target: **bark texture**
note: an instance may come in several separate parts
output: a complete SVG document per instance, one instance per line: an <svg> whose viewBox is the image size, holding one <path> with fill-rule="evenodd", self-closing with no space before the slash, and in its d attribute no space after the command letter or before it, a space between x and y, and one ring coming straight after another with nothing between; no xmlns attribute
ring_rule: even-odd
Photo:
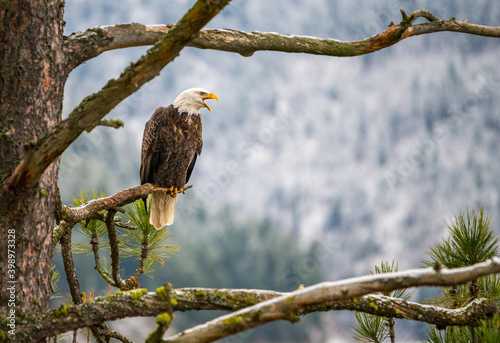
<svg viewBox="0 0 500 343"><path fill-rule="evenodd" d="M406 38L426 34L446 31L500 38L500 27L491 27L469 23L465 20L458 23L454 18L447 20L441 20L428 11L420 9L406 15L402 10L403 20L398 24L393 24L386 30L374 36L358 41L347 42L328 38L324 39L315 37L295 35L287 35L271 32L247 32L229 29L204 29L187 45L201 49L209 49L237 53L246 57L251 56L258 51L276 51L292 53L301 53L341 57L357 56L371 53L391 46ZM172 24L160 25L145 25L137 23L126 23L88 29L65 37L66 45L72 68L107 51L137 46L152 45L164 37L172 28ZM430 22L415 25L412 23L418 18L424 18Z"/></svg>
<svg viewBox="0 0 500 343"><path fill-rule="evenodd" d="M0 164L0 181L4 182L34 142L42 136L60 120L64 86L67 76L62 50L63 40L63 1L57 0L36 1L14 0L2 3L0 11L0 150L2 158ZM6 314L7 301L11 294L6 287L15 286L15 311L42 311L49 308L50 284L47 279L51 273L52 248L51 241L54 219L55 190L59 165L59 159L54 159L32 187L24 187L13 190L6 187L0 187L0 221L2 229L0 244L2 274L0 288L0 303L2 314ZM8 274L8 267L15 265L15 274ZM14 258L8 258L8 250L15 251Z"/></svg>

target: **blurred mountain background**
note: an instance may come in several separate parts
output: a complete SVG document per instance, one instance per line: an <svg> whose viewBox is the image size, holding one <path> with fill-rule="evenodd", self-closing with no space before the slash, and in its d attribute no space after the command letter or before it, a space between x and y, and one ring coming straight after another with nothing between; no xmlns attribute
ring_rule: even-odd
<svg viewBox="0 0 500 343"><path fill-rule="evenodd" d="M125 121L124 129L98 128L80 137L62 156L59 184L64 203L69 204L78 191L95 189L110 194L139 184L140 149L144 125L156 107L169 105L182 90L199 86L218 94L220 101L212 106L213 112L203 111L204 147L190 181L195 186L180 198L171 232L182 250L150 279L142 275L141 285L153 289L168 281L176 287L192 286L261 288L288 291L324 280L334 280L366 274L383 260L397 260L400 269L419 268L428 248L446 232L443 222L462 210L484 208L492 217L492 226L497 229L500 216L500 70L498 62L500 47L498 39L453 33L438 33L408 39L390 48L366 56L342 58L258 51L250 58L231 53L187 48L153 80L117 107L107 117ZM235 0L206 27L298 34L350 41L363 39L385 30L391 21L401 21L400 8L408 13L423 7L443 19L454 18L479 24L499 26L500 4L495 0L439 2L433 1L353 0L347 1ZM150 24L175 23L195 1L75 0L66 3L66 35L92 27L127 22ZM224 341L239 342L350 342L349 325L354 322L352 313L330 313L307 316L299 324L273 323ZM117 77L127 65L145 53L146 47L107 52L73 71L67 83L63 110L66 115L86 96L99 90L108 79ZM107 292L92 265L93 259L83 256L76 258L78 274L96 275L82 279L82 289L95 289L98 296ZM114 322L129 338L141 341L154 326L153 318ZM419 341L425 338L426 325L399 321L396 327L399 342ZM214 317L215 313L178 314L171 332ZM436 289L423 289L416 293L415 301L437 294Z"/></svg>

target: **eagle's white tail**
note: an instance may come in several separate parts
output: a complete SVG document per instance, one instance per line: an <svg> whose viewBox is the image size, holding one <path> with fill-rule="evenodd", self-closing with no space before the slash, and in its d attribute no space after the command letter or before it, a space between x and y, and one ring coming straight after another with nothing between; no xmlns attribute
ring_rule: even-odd
<svg viewBox="0 0 500 343"><path fill-rule="evenodd" d="M155 226L156 229L159 230L165 226L173 225L174 220L174 213L177 197L172 199L172 195L161 193L152 193L151 196L150 219L150 223Z"/></svg>

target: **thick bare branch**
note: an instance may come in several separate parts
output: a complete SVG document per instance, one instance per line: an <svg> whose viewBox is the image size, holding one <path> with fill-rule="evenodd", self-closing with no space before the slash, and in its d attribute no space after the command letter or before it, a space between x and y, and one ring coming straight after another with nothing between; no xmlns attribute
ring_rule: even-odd
<svg viewBox="0 0 500 343"><path fill-rule="evenodd" d="M477 300L460 309L447 309L435 306L426 305L397 298L376 294L372 294L359 297L331 302L326 302L320 305L309 306L299 311L293 313L297 315L303 315L314 312L320 312L346 310L362 312L385 317L422 321L431 324L444 326L453 325L478 325L480 319L498 311L498 307L487 299ZM202 310L206 309L235 311L245 307L252 306L260 302L279 297L287 297L294 293L279 292L264 290L255 290L186 288L174 290L174 297L178 302L176 311L197 310Z"/></svg>
<svg viewBox="0 0 500 343"><path fill-rule="evenodd" d="M478 320L499 310L486 300L476 300L463 309L449 310L377 295L366 295L371 293L417 286L439 286L459 284L487 275L500 272L500 259L496 258L492 260L465 268L435 270L431 268L410 270L401 272L371 275L334 282L325 282L289 293L262 290L226 289L208 289L192 288L173 290L171 294L171 301L167 301L166 291L164 287L159 287L154 293L141 289L128 292L122 292L112 296L96 298L94 301L79 305L61 307L36 316L26 314L19 319L20 332L15 336L20 341L28 339L40 339L46 336L93 325L108 320L139 316L154 316L169 310L171 305L175 311L202 310L219 310L238 311L193 328L165 341L170 342L209 342L277 319L298 320L297 316L318 311L345 310L355 310L389 317L413 319L441 325L478 325ZM25 338L22 333L30 333Z"/></svg>
<svg viewBox="0 0 500 343"><path fill-rule="evenodd" d="M197 48L218 50L238 53L244 56L250 56L257 51L277 51L293 53L303 53L343 57L367 54L391 46L408 37L444 31L448 31L499 38L500 34L500 27L492 27L470 24L465 20L459 23L453 18L449 20L441 20L428 11L423 9L412 12L408 17L404 12L402 23L393 25L383 32L379 34L361 41L347 42L330 39L322 39L313 37L261 32L248 32L224 29L207 29L201 30L199 36L191 41L188 45ZM73 34L66 38L67 45L75 55L75 66L96 56L105 51L136 46L152 45L170 31L173 25L151 25L147 26L135 23L129 23L99 27ZM417 18L426 18L430 23L412 25Z"/></svg>
<svg viewBox="0 0 500 343"><path fill-rule="evenodd" d="M409 271L366 276L334 282L325 282L296 291L220 317L201 325L194 327L167 339L163 342L211 342L264 324L271 321L280 320L287 320L294 321L298 320L297 316L311 306L317 306L327 303L335 302L357 297L375 292L390 291L397 289L418 286L443 286L463 283L487 274L500 272L500 258L489 261L464 268L435 270L431 268L410 270Z"/></svg>
<svg viewBox="0 0 500 343"><path fill-rule="evenodd" d="M54 128L28 147L26 153L12 174L4 184L8 189L15 190L22 187L33 187L45 169L84 131L88 132L98 125L103 117L118 104L146 83L158 75L163 68L177 56L187 43L197 35L200 29L204 26L230 2L230 0L198 0L195 4L172 29L143 56L135 63L125 69L118 79L111 79L100 91L85 98L70 114L68 118L57 123Z"/></svg>

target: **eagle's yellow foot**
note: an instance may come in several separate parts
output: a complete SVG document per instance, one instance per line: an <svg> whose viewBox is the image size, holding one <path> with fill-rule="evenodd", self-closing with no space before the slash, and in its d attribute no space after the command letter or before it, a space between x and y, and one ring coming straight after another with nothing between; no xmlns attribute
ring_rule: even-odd
<svg viewBox="0 0 500 343"><path fill-rule="evenodd" d="M171 194L172 198L175 198L177 196L178 190L176 187L170 187L174 189L172 191L171 189Z"/></svg>

